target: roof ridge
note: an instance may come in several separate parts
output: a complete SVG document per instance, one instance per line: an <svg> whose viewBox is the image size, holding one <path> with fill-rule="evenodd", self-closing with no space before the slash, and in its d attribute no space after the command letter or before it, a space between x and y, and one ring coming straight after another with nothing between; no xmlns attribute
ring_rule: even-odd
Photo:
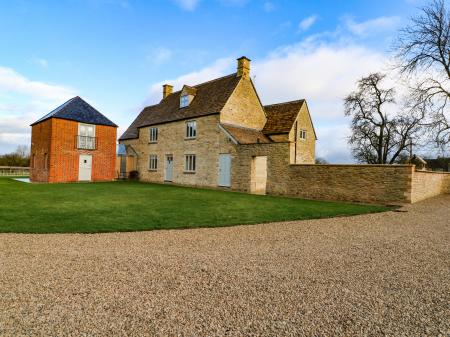
<svg viewBox="0 0 450 337"><path fill-rule="evenodd" d="M141 111L145 110L145 109L154 107L159 105L161 102L155 104L144 106L144 107Z"/></svg>
<svg viewBox="0 0 450 337"><path fill-rule="evenodd" d="M219 77L215 79L210 80L205 82L194 85L193 87L195 87L203 85L216 81L229 77L237 75L235 74L237 73L233 73Z"/></svg>
<svg viewBox="0 0 450 337"><path fill-rule="evenodd" d="M223 76L204 82L198 84L192 85L183 84L183 86L185 85L192 88L196 88L199 86L200 86L213 82L229 77L236 75L236 73L231 73L233 74L230 74ZM169 96L170 96L174 94L178 93L182 91L182 89L179 90L175 91Z"/></svg>
<svg viewBox="0 0 450 337"><path fill-rule="evenodd" d="M304 99L297 99L299 100L294 100L285 102L281 102L267 105L264 105L264 107L268 107L272 106L288 104L304 102L306 100Z"/></svg>

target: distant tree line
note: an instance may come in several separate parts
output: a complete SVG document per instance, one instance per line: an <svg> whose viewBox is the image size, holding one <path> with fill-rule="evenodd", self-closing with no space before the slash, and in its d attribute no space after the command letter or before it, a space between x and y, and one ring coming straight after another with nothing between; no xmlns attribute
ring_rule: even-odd
<svg viewBox="0 0 450 337"><path fill-rule="evenodd" d="M30 163L30 152L29 147L24 145L21 145L17 147L17 148L14 152L6 154L0 155L0 166L8 166L25 167L29 167Z"/></svg>
<svg viewBox="0 0 450 337"><path fill-rule="evenodd" d="M412 149L429 144L433 144L444 151L450 144L450 8L447 8L444 0L435 0L422 8L420 15L412 19L410 25L401 30L394 48L395 52L394 61L396 70L391 73L397 75L394 81L406 83L406 93L399 99L397 89L388 84L386 73L372 73L357 81L357 88L344 99L345 114L351 118L351 135L348 140L354 157L358 162L373 164L392 164L404 161L409 156Z"/></svg>

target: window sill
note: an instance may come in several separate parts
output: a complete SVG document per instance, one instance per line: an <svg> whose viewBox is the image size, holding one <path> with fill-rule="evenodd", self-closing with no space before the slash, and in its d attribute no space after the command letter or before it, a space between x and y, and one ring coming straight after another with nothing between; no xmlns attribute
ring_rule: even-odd
<svg viewBox="0 0 450 337"><path fill-rule="evenodd" d="M182 173L187 174L194 174L197 172L193 171L185 171Z"/></svg>
<svg viewBox="0 0 450 337"><path fill-rule="evenodd" d="M156 144L159 142L155 141L149 141L148 144Z"/></svg>
<svg viewBox="0 0 450 337"><path fill-rule="evenodd" d="M184 140L194 140L197 138L195 137L185 137Z"/></svg>
<svg viewBox="0 0 450 337"><path fill-rule="evenodd" d="M157 169L148 169L149 172L157 172Z"/></svg>

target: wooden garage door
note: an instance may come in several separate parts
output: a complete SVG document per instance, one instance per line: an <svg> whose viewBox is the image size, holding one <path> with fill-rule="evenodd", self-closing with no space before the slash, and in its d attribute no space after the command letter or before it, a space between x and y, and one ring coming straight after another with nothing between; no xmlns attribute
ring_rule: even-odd
<svg viewBox="0 0 450 337"><path fill-rule="evenodd" d="M251 181L251 193L258 194L266 194L267 174L267 156L256 156L252 158Z"/></svg>

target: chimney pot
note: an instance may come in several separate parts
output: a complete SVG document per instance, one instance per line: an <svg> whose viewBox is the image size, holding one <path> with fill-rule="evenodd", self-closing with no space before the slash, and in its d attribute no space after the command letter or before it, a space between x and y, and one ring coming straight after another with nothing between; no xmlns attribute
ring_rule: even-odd
<svg viewBox="0 0 450 337"><path fill-rule="evenodd" d="M238 61L237 66L237 76L240 77L242 76L243 78L248 79L250 78L250 64L251 60L244 56L241 57L236 60Z"/></svg>
<svg viewBox="0 0 450 337"><path fill-rule="evenodd" d="M173 90L173 86L168 84L164 84L163 87L163 99L164 99L170 95L171 93L172 95Z"/></svg>

